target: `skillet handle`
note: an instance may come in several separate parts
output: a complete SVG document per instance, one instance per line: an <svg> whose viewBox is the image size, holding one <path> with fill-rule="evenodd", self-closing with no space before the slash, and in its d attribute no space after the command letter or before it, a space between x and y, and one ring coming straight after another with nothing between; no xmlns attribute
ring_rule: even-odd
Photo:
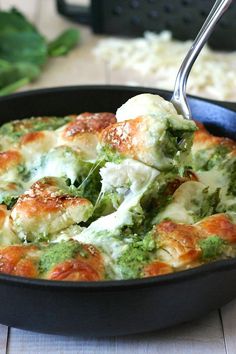
<svg viewBox="0 0 236 354"><path fill-rule="evenodd" d="M231 110L236 111L236 102L222 101L209 99L208 101L209 101L217 105L219 105L225 108L227 108Z"/></svg>
<svg viewBox="0 0 236 354"><path fill-rule="evenodd" d="M73 21L78 22L85 25L91 25L91 11L90 6L84 6L69 4L64 0L58 0L56 1L57 7L57 9L60 14L68 18Z"/></svg>

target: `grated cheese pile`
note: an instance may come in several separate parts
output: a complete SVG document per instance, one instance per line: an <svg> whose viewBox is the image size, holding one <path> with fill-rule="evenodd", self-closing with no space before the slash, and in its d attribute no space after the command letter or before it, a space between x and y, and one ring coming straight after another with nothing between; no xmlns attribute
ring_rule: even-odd
<svg viewBox="0 0 236 354"><path fill-rule="evenodd" d="M173 39L170 31L164 31L159 34L150 32L146 32L143 38L133 39L119 39L113 38L101 40L95 49L94 52L97 57L107 62L111 68L120 71L125 71L125 84L149 86L172 90L177 72L184 57L192 44L192 40L183 42ZM207 45L202 51L193 68L189 77L187 91L192 94L220 100L236 100L236 52L226 53L211 50Z"/></svg>

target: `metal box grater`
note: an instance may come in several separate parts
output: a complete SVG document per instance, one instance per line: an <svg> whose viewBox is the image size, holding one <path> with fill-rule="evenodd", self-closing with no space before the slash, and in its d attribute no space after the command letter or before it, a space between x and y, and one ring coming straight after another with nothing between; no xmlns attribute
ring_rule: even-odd
<svg viewBox="0 0 236 354"><path fill-rule="evenodd" d="M181 40L185 40L194 38L199 30L211 8L216 0L118 0L92 0L89 7L69 4L64 0L57 0L57 7L59 12L77 22L90 25L95 33L100 33L121 36L131 36L135 37L143 35L144 31L150 31L159 32L165 29L172 31L174 37ZM209 45L215 49L230 50L236 50L236 2L234 2L218 24L216 29L209 41Z"/></svg>

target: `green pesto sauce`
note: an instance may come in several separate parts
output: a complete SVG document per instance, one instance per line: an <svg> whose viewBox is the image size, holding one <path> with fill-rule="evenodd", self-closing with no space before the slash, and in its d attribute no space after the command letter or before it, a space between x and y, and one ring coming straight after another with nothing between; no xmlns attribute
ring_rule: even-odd
<svg viewBox="0 0 236 354"><path fill-rule="evenodd" d="M216 166L220 166L224 161L226 157L229 152L229 148L225 146L217 146L214 150L212 149L207 149L201 150L196 153L194 157L194 164L195 169L199 170L208 171L215 167Z"/></svg>
<svg viewBox="0 0 236 354"><path fill-rule="evenodd" d="M94 204L95 204L99 195L101 188L101 177L99 172L100 168L100 165L95 168L94 168L93 164L84 161L84 167L83 171L81 168L80 176L78 176L75 182L75 186L80 196L85 198L89 200ZM87 166L85 166L86 163Z"/></svg>
<svg viewBox="0 0 236 354"><path fill-rule="evenodd" d="M160 146L162 149L164 156L171 158L176 158L176 155L178 151L183 152L188 151L190 147L190 143L192 143L192 132L180 131L175 131L171 129L167 129L163 137L160 142L161 144Z"/></svg>
<svg viewBox="0 0 236 354"><path fill-rule="evenodd" d="M49 271L51 269L56 265L61 263L69 259L71 259L75 258L78 254L82 256L83 257L88 257L87 253L83 249L80 243L79 242L70 240L71 241L64 241L60 243L51 244L46 247L43 251L39 264L39 269L40 273L44 273Z"/></svg>
<svg viewBox="0 0 236 354"><path fill-rule="evenodd" d="M98 149L98 151L99 159L110 162L119 163L123 160L122 154L119 153L115 150L110 147L111 146L105 145L101 146L101 144Z"/></svg>
<svg viewBox="0 0 236 354"><path fill-rule="evenodd" d="M44 118L40 117L34 118L35 117L31 118L25 119L9 122L4 124L0 127L0 135L8 136L9 137L13 139L11 140L17 140L24 135L28 133L37 131L46 130L55 130L62 126L71 121L71 117L48 117Z"/></svg>
<svg viewBox="0 0 236 354"><path fill-rule="evenodd" d="M133 242L129 245L128 249L124 252L118 260L118 265L120 266L123 278L125 279L134 278L139 278L144 265L148 263L152 257L156 248L155 242L152 236L151 231L143 239L139 236L134 236Z"/></svg>
<svg viewBox="0 0 236 354"><path fill-rule="evenodd" d="M229 184L227 192L228 195L232 195L236 197L236 159L234 162L230 164L227 168L227 172L229 177Z"/></svg>
<svg viewBox="0 0 236 354"><path fill-rule="evenodd" d="M200 247L202 252L202 259L205 260L211 259L221 255L223 251L224 242L220 237L216 236L211 236L207 238L200 241L199 244Z"/></svg>
<svg viewBox="0 0 236 354"><path fill-rule="evenodd" d="M203 190L203 197L201 201L200 202L198 201L200 200L192 198L191 203L197 208L194 208L194 218L195 222L196 222L208 216L215 214L220 200L219 194L220 192L220 188L217 188L214 193L209 193L209 191L208 187Z"/></svg>

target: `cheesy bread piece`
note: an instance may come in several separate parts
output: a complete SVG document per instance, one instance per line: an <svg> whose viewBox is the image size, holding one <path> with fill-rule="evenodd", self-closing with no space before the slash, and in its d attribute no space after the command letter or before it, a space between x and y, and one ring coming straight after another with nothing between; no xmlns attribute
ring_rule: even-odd
<svg viewBox="0 0 236 354"><path fill-rule="evenodd" d="M75 191L70 189L66 184L65 180L56 178L48 177L37 182L26 192L20 196L11 212L11 217L14 231L18 234L21 239L29 241L47 240L51 235L72 225L85 221L91 216L93 209L92 203L88 200L74 195Z"/></svg>
<svg viewBox="0 0 236 354"><path fill-rule="evenodd" d="M73 240L69 240L69 241L56 244L47 245L46 249L43 250L39 265L39 269L43 278L54 280L79 281L96 281L105 279L105 269L103 257L100 251L92 245L85 245Z"/></svg>
<svg viewBox="0 0 236 354"><path fill-rule="evenodd" d="M231 154L231 156L236 156L236 142L228 138L215 136L209 133L206 128L202 124L198 122L197 124L198 130L194 133L194 137L192 149L194 167L198 170L202 169L204 170L208 170L214 167L217 163L221 162L225 158L227 154Z"/></svg>
<svg viewBox="0 0 236 354"><path fill-rule="evenodd" d="M71 148L67 146L59 146L52 149L47 153L41 156L40 161L36 161L36 162L32 167L30 176L29 181L29 185L40 179L44 177L62 177L69 178L72 184L77 180L77 182L82 182L82 180L86 178L90 171L93 166L91 163L81 160L79 155L76 151Z"/></svg>
<svg viewBox="0 0 236 354"><path fill-rule="evenodd" d="M117 263L121 274L121 278L137 278L161 275L195 267L219 259L224 259L236 256L236 223L228 214L216 214L205 218L197 223L190 225L179 223L169 220L165 220L154 226L153 229L144 236L130 235L129 242L120 257L118 258Z"/></svg>
<svg viewBox="0 0 236 354"><path fill-rule="evenodd" d="M174 168L178 168L182 165L188 154L191 146L193 133L195 130L195 122L186 120L174 110L165 109L165 104L162 109L158 108L155 110L156 105L154 103L154 108L146 113L145 109L141 109L141 114L136 115L136 104L139 108L139 101L143 102L143 95L139 95L129 100L122 108L123 112L121 121L115 124L110 125L101 132L99 150L100 155L107 160L113 160L119 158L131 158L137 160L160 170L169 170ZM154 102L160 97L152 94L150 99ZM133 115L129 106L134 107L134 113ZM123 113L126 109L127 104L127 115Z"/></svg>
<svg viewBox="0 0 236 354"><path fill-rule="evenodd" d="M176 110L171 102L166 100L158 95L143 93L145 94L140 94L133 97L126 101L121 107L117 109L116 116L118 122L120 122L136 118L140 116L150 115L154 115L163 116L161 115L176 116L177 114Z"/></svg>
<svg viewBox="0 0 236 354"><path fill-rule="evenodd" d="M198 228L199 228L203 231L205 235L216 235L220 238L228 243L232 244L236 244L236 225L234 221L228 214L222 213L221 214L217 214L210 216L207 218L205 218L196 224Z"/></svg>
<svg viewBox="0 0 236 354"><path fill-rule="evenodd" d="M158 260L164 262L168 264L173 268L178 268L187 267L191 264L192 267L196 262L196 265L200 257L201 249L198 243L200 239L200 233L198 229L193 225L180 224L170 221L164 221L154 227L154 236L156 240L157 246L157 256Z"/></svg>
<svg viewBox="0 0 236 354"><path fill-rule="evenodd" d="M64 125L73 119L73 116L68 116L64 117L35 117L12 121L4 124L0 128L0 136L1 140L0 147L0 151L7 150L13 146L17 146L19 141L24 135L32 132L50 130L55 130Z"/></svg>
<svg viewBox="0 0 236 354"><path fill-rule="evenodd" d="M1 182L0 185L0 204L3 204L7 206L9 210L10 209L11 209L17 200L19 196L19 195L23 193L24 189L22 185L18 183L8 182Z"/></svg>
<svg viewBox="0 0 236 354"><path fill-rule="evenodd" d="M32 278L39 278L38 268L38 264L40 255L40 248L36 245L15 245L1 248L0 249L0 273L20 276Z"/></svg>
<svg viewBox="0 0 236 354"><path fill-rule="evenodd" d="M219 198L220 200L216 211L221 212L236 211L236 142L230 139L222 137L218 137L211 135L200 123L198 125L200 129L195 134L192 148L193 164L193 169L199 181L206 185L213 192L218 188L220 192Z"/></svg>
<svg viewBox="0 0 236 354"><path fill-rule="evenodd" d="M10 212L5 205L1 204L0 205L0 246L7 245L15 244L20 242L20 241L17 235L13 232L12 225L10 217Z"/></svg>
<svg viewBox="0 0 236 354"><path fill-rule="evenodd" d="M102 254L93 245L83 245L76 241L70 240L69 241L56 244L48 244L40 243L36 245L16 245L0 248L0 273L2 273L33 278L40 278L54 280L81 281L96 281L105 279L105 269Z"/></svg>
<svg viewBox="0 0 236 354"><path fill-rule="evenodd" d="M108 209L107 215L96 218L91 224L74 238L80 242L92 244L99 248L105 256L105 263L110 279L122 279L120 268L117 264L117 260L126 249L129 243L129 238L133 233L133 228L139 228L145 216L140 205L140 201L144 194L155 179L159 175L159 171L140 162L132 159L123 160L118 164L108 162L100 171L102 178L102 184L101 193L99 197L105 203L102 205ZM95 206L95 214L97 206L99 208L99 200ZM105 194L105 200L102 199ZM117 205L114 204L116 199Z"/></svg>
<svg viewBox="0 0 236 354"><path fill-rule="evenodd" d="M149 263L143 267L142 272L142 277L147 278L145 277L149 277L163 275L170 273L173 273L174 271L173 267L172 267L167 263L156 260Z"/></svg>
<svg viewBox="0 0 236 354"><path fill-rule="evenodd" d="M26 162L26 165L29 170L32 168L32 164L33 164L37 163L40 159L42 155L46 153L54 147L56 146L57 141L55 133L52 131L37 131L35 132L31 132L26 134L20 139L19 144L19 148Z"/></svg>
<svg viewBox="0 0 236 354"><path fill-rule="evenodd" d="M154 224L163 221L161 220L169 219L176 222L188 224L192 224L198 221L207 216L215 213L216 211L219 200L219 192L217 189L215 192L211 193L206 185L200 182L196 181L186 181L179 186L174 192L170 199L157 214L152 222Z"/></svg>
<svg viewBox="0 0 236 354"><path fill-rule="evenodd" d="M14 183L18 181L21 177L22 172L24 172L24 159L21 153L17 150L6 150L8 151L0 152L0 183L12 182Z"/></svg>
<svg viewBox="0 0 236 354"><path fill-rule="evenodd" d="M96 151L98 140L98 136L101 131L105 128L111 124L117 122L114 114L106 112L96 113L92 113L86 112L79 115L70 123L59 129L58 134L58 145L66 145L72 147L79 153L81 158L87 160L95 160L97 156Z"/></svg>
<svg viewBox="0 0 236 354"><path fill-rule="evenodd" d="M189 225L178 223L168 220L162 222L154 227L153 234L156 241L157 249L157 260L168 264L173 269L184 269L194 267L203 263L213 260L236 256L236 225L230 217L226 214L216 214L211 216L210 216L193 225Z"/></svg>

